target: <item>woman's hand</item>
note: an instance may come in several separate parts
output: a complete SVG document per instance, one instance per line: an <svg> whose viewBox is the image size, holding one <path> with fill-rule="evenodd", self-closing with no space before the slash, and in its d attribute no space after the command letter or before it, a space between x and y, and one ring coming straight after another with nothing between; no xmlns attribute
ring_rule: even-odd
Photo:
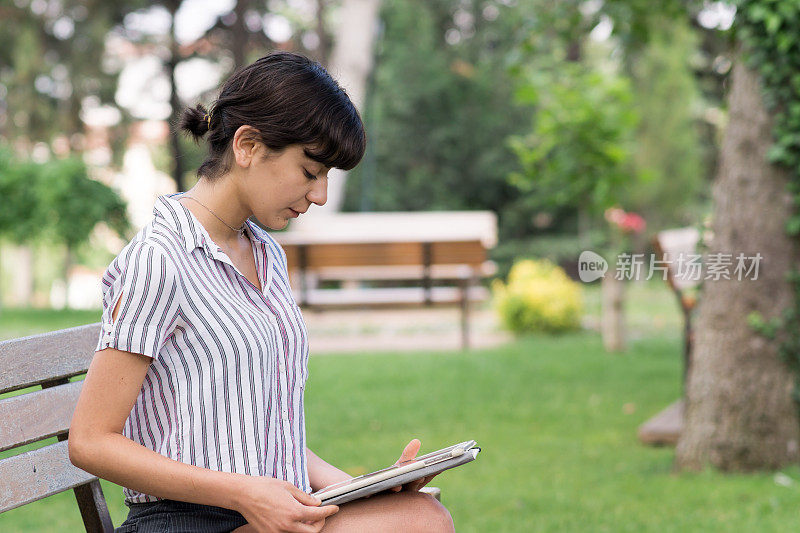
<svg viewBox="0 0 800 533"><path fill-rule="evenodd" d="M395 465L400 464L414 459L419 451L422 443L417 439L412 439L404 449ZM401 486L394 487L390 490L394 492L398 492L402 490L409 491L418 491L432 480L437 474L431 475Z"/></svg>
<svg viewBox="0 0 800 533"><path fill-rule="evenodd" d="M243 478L238 504L236 510L241 513L248 522L248 530L260 533L286 532L299 533L316 533L322 529L326 518L336 513L340 509L334 505L320 506L320 500L310 495L288 482L269 477L249 476Z"/></svg>

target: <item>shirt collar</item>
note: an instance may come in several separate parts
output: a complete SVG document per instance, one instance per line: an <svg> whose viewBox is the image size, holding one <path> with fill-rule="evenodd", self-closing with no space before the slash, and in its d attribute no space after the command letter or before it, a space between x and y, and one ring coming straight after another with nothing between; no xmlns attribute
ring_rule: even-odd
<svg viewBox="0 0 800 533"><path fill-rule="evenodd" d="M215 256L218 248L204 228L190 210L178 201L178 197L184 193L176 193L169 195L159 196L154 206L153 213L157 220L164 224L172 230L183 240L186 250L190 252L199 247L205 250L208 255ZM246 228L249 236L262 244L267 244L265 239L260 234L260 230L251 220L245 220Z"/></svg>

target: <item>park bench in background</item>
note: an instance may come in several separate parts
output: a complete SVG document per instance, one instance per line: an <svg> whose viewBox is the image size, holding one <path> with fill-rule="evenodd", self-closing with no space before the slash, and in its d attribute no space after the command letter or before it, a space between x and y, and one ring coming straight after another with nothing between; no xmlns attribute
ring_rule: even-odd
<svg viewBox="0 0 800 533"><path fill-rule="evenodd" d="M688 260L688 256L696 254L700 236L699 231L694 227L660 231L653 240L653 247L659 259L667 262L667 282L676 297L683 316L684 327L683 358L683 381L684 385L691 363L691 357L693 336L692 323L692 312L696 304L696 299L688 291L697 286L701 280L692 277L692 272L678 272L678 262L682 255L684 261ZM645 444L658 445L676 445L683 427L684 413L684 400L679 399L640 426L638 432L640 440Z"/></svg>
<svg viewBox="0 0 800 533"><path fill-rule="evenodd" d="M479 283L481 279L493 275L497 269L486 253L496 244L497 227L496 214L484 211L430 212L355 213L323 215L299 221L290 231L274 235L286 252L292 286L298 305L315 310L330 308L386 307L459 304L461 310L461 341L463 349L469 346L469 303L488 299L489 291Z"/></svg>
<svg viewBox="0 0 800 533"><path fill-rule="evenodd" d="M58 442L0 459L0 515L4 512L70 489L74 492L87 533L112 533L114 528L98 478L72 465L69 459L67 444L69 425L82 387L83 381L69 381L73 377L86 373L93 356L100 330L100 322L43 334L0 342L0 394L37 387L17 395L0 398L0 453L54 437ZM435 487L426 487L422 490L440 500L441 490Z"/></svg>
<svg viewBox="0 0 800 533"><path fill-rule="evenodd" d="M0 399L0 452L54 437L59 442L0 459L0 513L70 489L74 491L86 530L90 532L113 532L113 526L98 478L70 464L67 443L69 426L82 385L82 381L69 381L71 377L85 374L93 356L101 325L97 323L34 336L0 342L0 364L4 370L0 374L0 394L33 387L41 388Z"/></svg>

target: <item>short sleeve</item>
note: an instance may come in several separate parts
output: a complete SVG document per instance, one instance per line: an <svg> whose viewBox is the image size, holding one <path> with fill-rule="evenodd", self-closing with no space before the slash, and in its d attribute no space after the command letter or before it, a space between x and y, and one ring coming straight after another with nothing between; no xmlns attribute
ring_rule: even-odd
<svg viewBox="0 0 800 533"><path fill-rule="evenodd" d="M103 279L104 289L102 326L97 351L110 347L155 358L173 331L179 306L179 278L174 264L163 251L147 242L132 243L112 264ZM118 301L120 306L116 321L112 317Z"/></svg>

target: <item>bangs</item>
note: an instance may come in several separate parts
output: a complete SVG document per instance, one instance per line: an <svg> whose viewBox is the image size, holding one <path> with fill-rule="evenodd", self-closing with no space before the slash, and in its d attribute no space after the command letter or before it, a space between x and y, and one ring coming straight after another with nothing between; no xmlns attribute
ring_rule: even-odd
<svg viewBox="0 0 800 533"><path fill-rule="evenodd" d="M362 122L355 108L351 105L341 107L329 116L319 117L312 129L317 134L305 144L311 147L304 150L306 155L313 160L323 164L329 168L338 168L344 170L350 170L358 164L364 155L366 147L366 136Z"/></svg>

